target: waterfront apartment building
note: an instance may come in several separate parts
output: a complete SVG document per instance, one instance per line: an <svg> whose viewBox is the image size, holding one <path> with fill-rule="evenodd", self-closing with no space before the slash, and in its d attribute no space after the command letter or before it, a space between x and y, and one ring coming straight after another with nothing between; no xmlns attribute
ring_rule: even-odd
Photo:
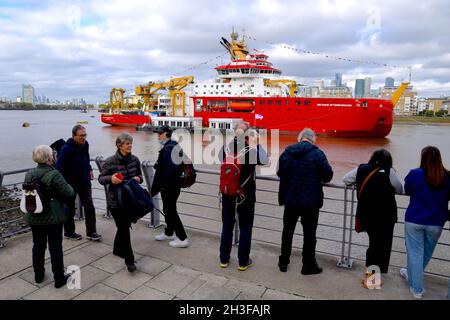
<svg viewBox="0 0 450 320"><path fill-rule="evenodd" d="M418 112L421 112L426 110L430 110L434 112L440 111L441 110L445 110L450 111L450 97L441 97L439 98L419 98L418 101Z"/></svg>
<svg viewBox="0 0 450 320"><path fill-rule="evenodd" d="M418 103L417 92L413 90L413 86L408 86L407 88L397 103L394 107L394 114L399 115L413 115L418 113ZM392 95L400 86L396 86L388 87L386 86L379 89L379 99L391 99Z"/></svg>
<svg viewBox="0 0 450 320"><path fill-rule="evenodd" d="M22 87L22 102L34 104L35 102L35 94L34 87L28 84L23 84Z"/></svg>

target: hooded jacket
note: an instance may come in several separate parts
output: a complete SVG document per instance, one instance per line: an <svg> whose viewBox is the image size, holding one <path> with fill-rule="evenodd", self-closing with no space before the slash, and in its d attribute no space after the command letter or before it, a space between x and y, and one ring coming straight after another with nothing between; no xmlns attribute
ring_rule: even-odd
<svg viewBox="0 0 450 320"><path fill-rule="evenodd" d="M323 192L322 183L330 182L333 176L333 171L324 153L315 145L305 140L294 145L287 147L280 157L277 174L280 179L279 194L279 204L295 208L314 209L320 209L323 205Z"/></svg>
<svg viewBox="0 0 450 320"><path fill-rule="evenodd" d="M154 166L155 170L155 173L152 185L151 192L152 196L154 196L162 190L166 190L181 189L181 181L182 167L180 166L181 162L178 164L174 162L182 159L184 155L182 149L176 141L170 140L166 141L159 153L158 159Z"/></svg>
<svg viewBox="0 0 450 320"><path fill-rule="evenodd" d="M56 164L56 168L64 177L69 184L76 189L76 188L91 187L91 182L90 172L92 168L90 164L89 145L87 141L82 145L77 144L71 137L62 148L58 156Z"/></svg>

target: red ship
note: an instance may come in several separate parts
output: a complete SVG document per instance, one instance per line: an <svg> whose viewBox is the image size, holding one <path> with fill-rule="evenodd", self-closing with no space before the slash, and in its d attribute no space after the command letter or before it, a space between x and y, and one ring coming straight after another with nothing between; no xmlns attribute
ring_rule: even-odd
<svg viewBox="0 0 450 320"><path fill-rule="evenodd" d="M278 129L282 131L300 131L306 126L320 134L359 137L385 137L390 133L393 121L393 107L409 83L403 83L390 100L384 100L371 98L305 97L296 96L297 84L294 80L281 79L281 71L273 67L266 54L250 54L244 40L238 41L238 36L234 31L231 35L232 43L223 38L221 43L229 52L231 56L231 63L216 67L219 77L211 81L196 83L193 98L194 116L203 118L203 126L208 127L210 119L225 118L238 118L248 122L255 128L268 129Z"/></svg>
<svg viewBox="0 0 450 320"><path fill-rule="evenodd" d="M135 127L136 125L149 124L150 124L151 120L151 118L147 115L132 114L120 113L110 113L108 114L101 114L101 121L104 123L116 126L130 126Z"/></svg>
<svg viewBox="0 0 450 320"><path fill-rule="evenodd" d="M298 85L294 80L285 79L281 77L281 71L273 67L269 61L267 55L259 53L250 54L244 39L238 41L238 34L234 32L231 35L231 44L223 37L221 43L231 55L230 63L215 68L218 73L218 78L206 81L195 82L187 96L188 103L185 111L184 104L180 115L173 106L171 116L191 116L201 118L203 127L211 127L213 122L221 121L227 119L232 122L238 119L249 122L252 126L258 129L277 129L283 131L300 131L306 126L320 134L355 137L385 137L390 133L393 121L393 108L409 83L403 83L393 95L390 101L372 98L332 97L306 97L297 95ZM126 121L121 119L114 120L114 124L125 123L149 123L145 115L129 115Z"/></svg>

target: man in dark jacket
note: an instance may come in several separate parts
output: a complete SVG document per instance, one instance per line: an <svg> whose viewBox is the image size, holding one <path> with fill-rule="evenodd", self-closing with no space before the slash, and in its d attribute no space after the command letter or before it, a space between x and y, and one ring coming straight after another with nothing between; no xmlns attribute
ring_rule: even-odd
<svg viewBox="0 0 450 320"><path fill-rule="evenodd" d="M184 227L177 211L176 203L181 191L181 176L182 172L181 161L184 152L176 141L171 140L172 130L169 126L163 126L157 131L160 144L163 146L159 153L158 159L155 165L155 174L152 186L151 194L155 197L160 191L163 204L163 209L167 226L163 232L154 239L158 241L171 240L168 245L178 248L185 248L190 245L190 241L185 231Z"/></svg>
<svg viewBox="0 0 450 320"><path fill-rule="evenodd" d="M89 145L86 139L87 135L84 127L80 125L75 125L72 130L72 138L68 139L66 143L62 148L58 156L56 164L56 169L61 172L67 182L71 185L75 192L79 197L84 208L85 215L86 233L88 239L97 241L101 239L101 235L97 234L96 227L96 215L92 197L91 181L94 177L91 165L90 164ZM76 233L74 220L75 212L75 202L68 204L68 217L64 227L64 234L66 238L74 240L81 240L82 236Z"/></svg>
<svg viewBox="0 0 450 320"><path fill-rule="evenodd" d="M222 229L220 249L220 268L228 268L232 246L233 230L237 214L240 234L239 239L238 256L239 264L238 271L246 271L253 263L250 257L252 233L255 212L256 192L256 165L267 165L269 160L266 152L258 142L258 135L256 131L251 130L248 123L242 122L235 127L235 136L228 146L223 146L219 153L219 159L222 163L229 153L241 155L238 160L241 165L239 180L239 184L243 190L244 197L228 195L222 192Z"/></svg>
<svg viewBox="0 0 450 320"><path fill-rule="evenodd" d="M279 195L279 204L285 206L283 221L283 226L281 252L279 259L279 267L281 272L286 272L290 259L293 236L297 222L300 216L304 236L302 256L303 266L301 272L303 274L319 274L323 269L319 267L315 258L316 236L316 232L319 215L319 210L323 205L323 193L322 184L331 181L333 174L332 168L329 164L325 155L315 144L316 137L314 132L310 128L306 128L299 134L299 143L288 147L282 154L279 161L279 166L277 174L280 178Z"/></svg>

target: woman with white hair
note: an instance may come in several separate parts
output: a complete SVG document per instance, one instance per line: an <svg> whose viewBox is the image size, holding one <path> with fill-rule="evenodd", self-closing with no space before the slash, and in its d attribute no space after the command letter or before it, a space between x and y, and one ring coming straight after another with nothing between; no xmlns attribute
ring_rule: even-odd
<svg viewBox="0 0 450 320"><path fill-rule="evenodd" d="M63 239L63 226L66 219L65 203L68 201L73 201L74 191L59 172L53 167L54 161L53 151L48 145L39 145L33 150L32 159L37 163L37 167L29 171L25 177L25 183L29 183L36 180L40 181L42 195L43 211L38 214L25 213L25 219L31 228L33 239L32 259L35 276L35 282L40 283L44 280L45 272L45 254L47 243L49 248L53 274L55 282L54 284L55 288L60 288L66 284L69 276L64 274L63 251L62 245Z"/></svg>
<svg viewBox="0 0 450 320"><path fill-rule="evenodd" d="M113 254L124 259L129 272L133 272L136 270L135 259L131 245L130 233L131 219L129 214L126 209L120 208L118 201L118 195L119 185L123 182L134 178L139 183L143 183L140 160L135 156L131 154L133 139L131 135L127 133L122 133L117 137L116 142L117 151L114 155L106 159L98 179L99 183L103 185L108 185L108 195L107 199L108 205L117 227L117 231L114 242Z"/></svg>

